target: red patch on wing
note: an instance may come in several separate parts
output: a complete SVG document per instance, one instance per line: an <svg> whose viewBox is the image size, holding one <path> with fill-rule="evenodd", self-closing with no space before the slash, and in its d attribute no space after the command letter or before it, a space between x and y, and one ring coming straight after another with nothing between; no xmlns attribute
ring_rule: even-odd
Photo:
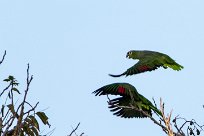
<svg viewBox="0 0 204 136"><path fill-rule="evenodd" d="M125 92L125 88L121 86L119 86L118 89L118 93L120 94L124 94Z"/></svg>
<svg viewBox="0 0 204 136"><path fill-rule="evenodd" d="M150 70L150 67L149 67L145 65L144 66L140 66L138 69L141 71L146 71Z"/></svg>

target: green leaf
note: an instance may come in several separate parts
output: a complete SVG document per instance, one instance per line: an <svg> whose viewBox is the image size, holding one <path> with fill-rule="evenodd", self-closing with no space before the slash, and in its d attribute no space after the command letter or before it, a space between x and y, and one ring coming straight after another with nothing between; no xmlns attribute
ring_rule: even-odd
<svg viewBox="0 0 204 136"><path fill-rule="evenodd" d="M35 136L35 134L31 129L30 127L29 129L29 136Z"/></svg>
<svg viewBox="0 0 204 136"><path fill-rule="evenodd" d="M7 106L12 113L13 114L15 114L14 105L12 104L11 104L7 105Z"/></svg>
<svg viewBox="0 0 204 136"><path fill-rule="evenodd" d="M29 134L29 127L27 123L24 123L22 129L23 132L27 134Z"/></svg>
<svg viewBox="0 0 204 136"><path fill-rule="evenodd" d="M39 136L38 130L34 127L31 127L30 130L36 135L34 136Z"/></svg>
<svg viewBox="0 0 204 136"><path fill-rule="evenodd" d="M45 125L48 124L49 126L48 119L48 118L44 112L38 112L36 113L41 120Z"/></svg>
<svg viewBox="0 0 204 136"><path fill-rule="evenodd" d="M24 123L25 121L28 125L28 126L32 124L32 123L31 119L27 117L27 118L24 119Z"/></svg>
<svg viewBox="0 0 204 136"><path fill-rule="evenodd" d="M29 136L35 136L35 134L31 129L30 124L26 122L24 122L24 124L22 128L22 131L28 135ZM28 118L28 120L29 120L29 119Z"/></svg>
<svg viewBox="0 0 204 136"><path fill-rule="evenodd" d="M12 80L16 79L14 77L10 75L8 78L8 79Z"/></svg>
<svg viewBox="0 0 204 136"><path fill-rule="evenodd" d="M10 100L11 99L11 95L9 90L8 96Z"/></svg>
<svg viewBox="0 0 204 136"><path fill-rule="evenodd" d="M16 93L21 94L17 88L12 88L12 90L18 92Z"/></svg>
<svg viewBox="0 0 204 136"><path fill-rule="evenodd" d="M40 129L39 126L38 122L34 116L31 115L27 118L31 118L30 119L32 122L33 126L39 130Z"/></svg>
<svg viewBox="0 0 204 136"><path fill-rule="evenodd" d="M31 136L35 136L35 134L29 126L28 131L29 132L28 135Z"/></svg>
<svg viewBox="0 0 204 136"><path fill-rule="evenodd" d="M2 81L8 82L11 80L9 79L5 79Z"/></svg>
<svg viewBox="0 0 204 136"><path fill-rule="evenodd" d="M14 87L15 86L18 86L20 84L16 82L13 82Z"/></svg>

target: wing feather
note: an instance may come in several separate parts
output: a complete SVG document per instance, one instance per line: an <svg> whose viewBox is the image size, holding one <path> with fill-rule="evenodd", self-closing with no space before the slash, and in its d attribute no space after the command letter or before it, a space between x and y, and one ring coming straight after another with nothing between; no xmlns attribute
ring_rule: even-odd
<svg viewBox="0 0 204 136"><path fill-rule="evenodd" d="M119 116L125 118L141 118L148 117L141 112L141 111L134 109L130 108L131 104L131 100L127 97L120 97L118 98L113 99L109 102L109 106L111 113L112 111L114 115ZM152 109L144 109L142 110L150 115L152 115L151 110ZM135 108L137 108L136 106ZM125 108L126 107L128 108Z"/></svg>
<svg viewBox="0 0 204 136"><path fill-rule="evenodd" d="M115 77L119 77L124 75L126 76L130 76L130 75L142 73L147 71L151 71L155 70L160 67L164 65L160 63L154 63L156 62L152 60L150 61L141 60L139 61L134 65L128 69L123 73L118 75L109 74L110 76Z"/></svg>
<svg viewBox="0 0 204 136"><path fill-rule="evenodd" d="M138 93L135 87L127 83L112 83L114 84L110 84L102 87L98 89L93 92L96 96L112 94L110 95L118 95L131 97L129 96L134 95L138 95Z"/></svg>
<svg viewBox="0 0 204 136"><path fill-rule="evenodd" d="M161 115L161 112L155 107L153 105L150 101L143 96L137 92L136 88L128 83L115 83L107 85L106 85L100 88L93 92L96 96L99 95L120 95L121 97L113 99L109 101L109 106L111 113L112 111L114 115L119 116L125 118L131 118L135 117L138 118L142 118L147 117L144 113L139 110L141 110L152 116L152 114L151 110L155 111L157 114ZM134 108L132 108L130 107L134 106Z"/></svg>

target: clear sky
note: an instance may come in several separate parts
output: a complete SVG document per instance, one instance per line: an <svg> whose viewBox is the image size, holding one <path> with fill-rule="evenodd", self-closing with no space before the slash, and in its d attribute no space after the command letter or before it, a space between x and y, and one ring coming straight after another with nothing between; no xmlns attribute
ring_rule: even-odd
<svg viewBox="0 0 204 136"><path fill-rule="evenodd" d="M46 110L53 128L57 127L53 135L58 136L64 136L71 131L71 126L76 126L78 122L82 122L78 132L84 132L89 136L105 136L142 135L146 136L151 135L163 136L164 134L161 129L148 119L122 119L112 115L107 106L106 97L96 97L90 93L104 85L116 82L128 82L135 86L139 92L149 99L153 97L158 104L161 96L165 102L166 110L168 113L173 108L173 117L179 115L188 119L196 119L200 124L204 124L203 117L204 110L202 107L204 95L203 91L204 65L203 61L204 39L204 20L203 16L204 10L204 0L150 0L103 0L99 1L95 0L38 0L32 1L24 0L12 1L0 0L0 55L7 49L7 55L3 65L0 66L0 81L10 75L14 75L21 83L20 88L24 91L25 83L27 63L30 63L30 71L34 76L29 95L29 100L34 104L40 100L39 110L49 108ZM134 60L125 59L126 52L133 49L136 50L153 50L165 53L169 55L184 67L183 71L178 72L168 69L160 69L156 71L137 75L129 77L113 78L108 76L109 73L118 74L135 64Z"/></svg>

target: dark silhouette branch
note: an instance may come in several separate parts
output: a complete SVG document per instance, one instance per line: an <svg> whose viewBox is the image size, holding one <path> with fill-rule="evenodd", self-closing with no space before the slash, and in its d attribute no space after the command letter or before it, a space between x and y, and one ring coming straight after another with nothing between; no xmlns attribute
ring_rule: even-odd
<svg viewBox="0 0 204 136"><path fill-rule="evenodd" d="M25 114L23 115L28 114L33 111L35 115L35 110L39 103L38 101L34 107L30 104L28 102L24 102L26 103L32 107L31 109L24 113Z"/></svg>
<svg viewBox="0 0 204 136"><path fill-rule="evenodd" d="M5 51L1 61L0 60L0 64L2 64L5 58L6 54L6 49Z"/></svg>
<svg viewBox="0 0 204 136"><path fill-rule="evenodd" d="M203 129L204 125L199 125L194 119L190 120L185 120L187 119L177 116L176 116L173 121L174 125L178 132L179 133L184 135L184 133L182 129L184 129L185 126L187 126L187 130L186 130L188 135L194 135L194 133L197 133L197 135L200 135L201 131L204 131ZM177 122L177 120L182 120L185 122L180 126L182 127L178 127Z"/></svg>
<svg viewBox="0 0 204 136"><path fill-rule="evenodd" d="M78 128L80 124L80 121L78 124L71 132L68 136L72 136L72 135L74 132L76 136L78 136L76 133L76 131ZM84 134L84 132L82 132L79 136L85 135Z"/></svg>
<svg viewBox="0 0 204 136"><path fill-rule="evenodd" d="M27 96L29 89L30 84L33 79L33 76L30 77L29 72L29 65L28 63L27 72L27 80L26 78L27 83L25 92L23 100L21 104L20 103L21 107L19 117L18 119L16 128L14 132L14 136L17 136L18 135L20 131L23 118L24 114L24 108L26 101Z"/></svg>
<svg viewBox="0 0 204 136"><path fill-rule="evenodd" d="M11 82L5 89L4 88L0 95L0 98L4 93L4 92L10 88L12 84Z"/></svg>

